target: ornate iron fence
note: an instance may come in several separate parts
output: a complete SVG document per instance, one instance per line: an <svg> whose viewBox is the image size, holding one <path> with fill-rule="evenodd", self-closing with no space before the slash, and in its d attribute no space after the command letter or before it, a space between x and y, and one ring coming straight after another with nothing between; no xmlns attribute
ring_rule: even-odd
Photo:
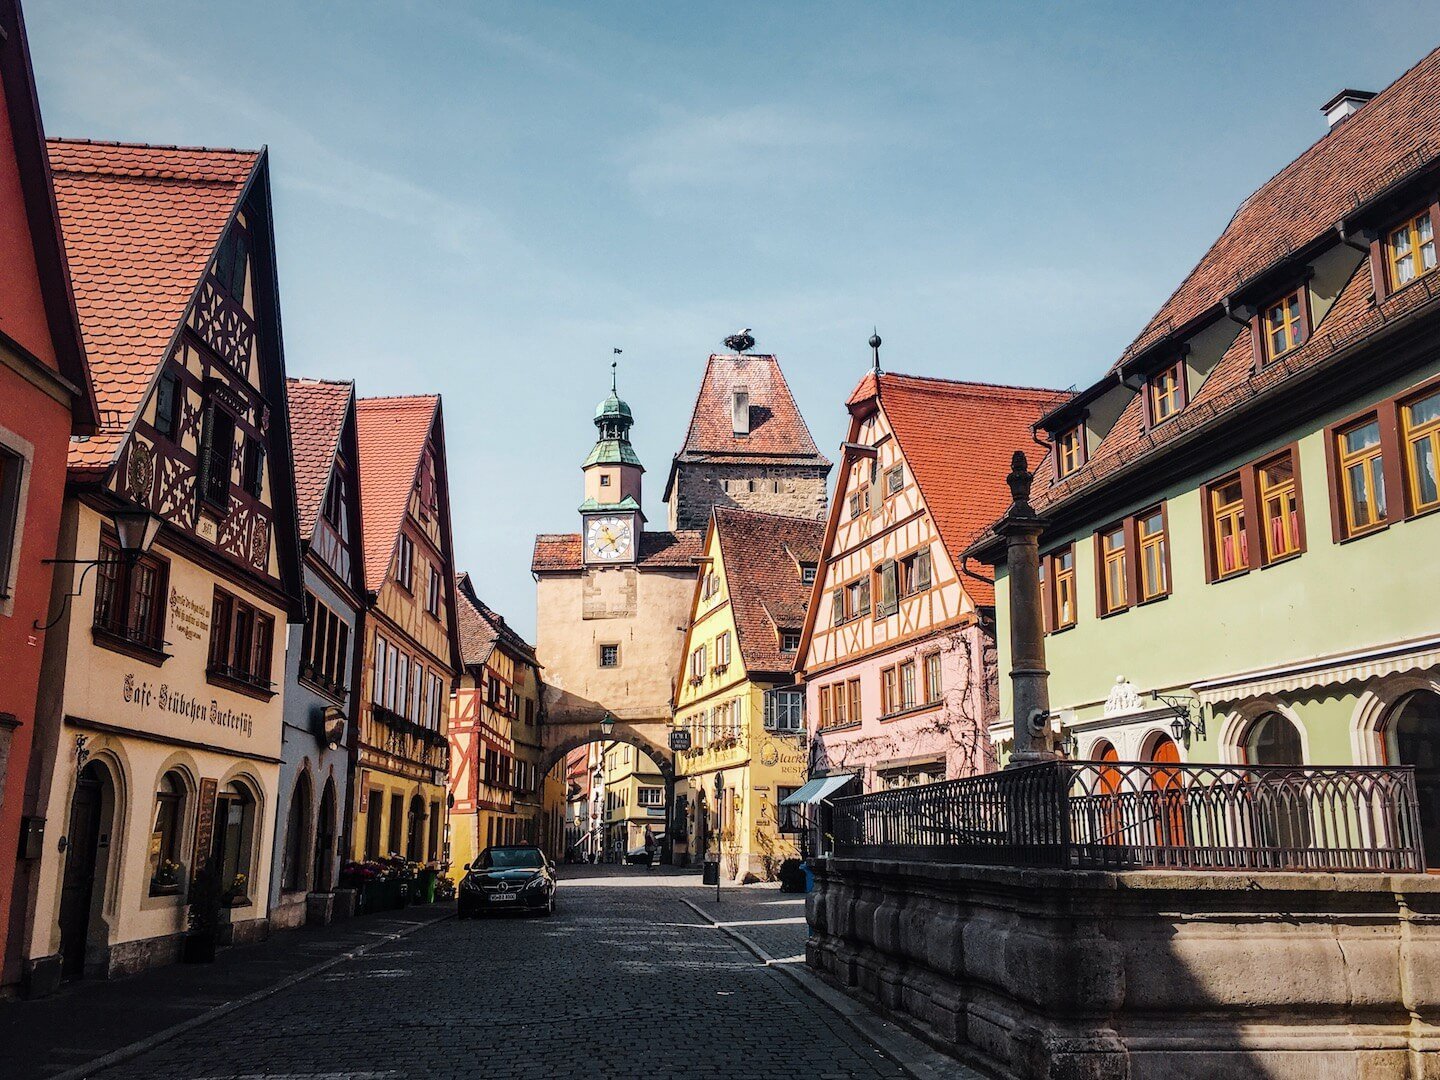
<svg viewBox="0 0 1440 1080"><path fill-rule="evenodd" d="M1025 768L838 799L831 813L834 852L841 856L913 858L939 862L1111 869L1140 869L1419 872L1425 869L1414 778L1411 767L1266 766L1057 761Z"/></svg>

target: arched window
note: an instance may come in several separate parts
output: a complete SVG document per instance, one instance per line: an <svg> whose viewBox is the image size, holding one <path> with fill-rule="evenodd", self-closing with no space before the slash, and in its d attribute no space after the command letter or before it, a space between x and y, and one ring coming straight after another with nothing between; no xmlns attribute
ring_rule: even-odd
<svg viewBox="0 0 1440 1080"><path fill-rule="evenodd" d="M181 859L181 838L185 817L187 788L183 777L177 770L170 770L163 775L157 787L155 812L148 855L150 877L149 894L153 896L178 894L182 889L185 877Z"/></svg>
<svg viewBox="0 0 1440 1080"><path fill-rule="evenodd" d="M217 797L216 804L214 844L212 852L222 891L232 905L247 903L250 896L253 856L256 803L253 793L242 781L232 781Z"/></svg>
<svg viewBox="0 0 1440 1080"><path fill-rule="evenodd" d="M1391 716L1389 726L1394 748L1392 758L1397 764L1414 766L1420 822L1427 866L1440 867L1440 695L1428 690L1419 690L1398 701Z"/></svg>
<svg viewBox="0 0 1440 1080"><path fill-rule="evenodd" d="M1299 730L1288 718L1273 712L1262 715L1251 726L1246 743L1246 760L1248 764L1263 765L1303 765L1303 749Z"/></svg>
<svg viewBox="0 0 1440 1080"><path fill-rule="evenodd" d="M309 861L306 840L310 815L310 785L308 777L302 773L297 779L290 803L286 829L282 890L288 892L304 891L308 886L306 875Z"/></svg>

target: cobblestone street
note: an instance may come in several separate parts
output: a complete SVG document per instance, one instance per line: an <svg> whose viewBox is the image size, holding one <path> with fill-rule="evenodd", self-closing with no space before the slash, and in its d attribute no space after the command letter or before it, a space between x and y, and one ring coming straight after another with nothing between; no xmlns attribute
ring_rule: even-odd
<svg viewBox="0 0 1440 1080"><path fill-rule="evenodd" d="M565 868L556 916L442 921L217 1019L100 1074L110 1078L451 1077L780 1077L800 1071L815 1077L904 1077L907 1072L825 1004L705 919L685 901L716 913L781 963L804 952L803 902L772 889L728 890L718 906L693 874L613 868Z"/></svg>

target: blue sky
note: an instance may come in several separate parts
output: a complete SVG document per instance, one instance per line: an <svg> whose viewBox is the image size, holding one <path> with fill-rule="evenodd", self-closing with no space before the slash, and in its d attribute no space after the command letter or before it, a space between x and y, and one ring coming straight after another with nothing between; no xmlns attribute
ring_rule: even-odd
<svg viewBox="0 0 1440 1080"><path fill-rule="evenodd" d="M593 439L590 412L605 392L612 347L624 348L620 388L634 408L651 525L664 527L660 495L709 351L742 325L779 357L818 442L829 453L843 436L843 399L869 362L865 339L879 326L887 370L1062 388L1096 378L1168 295L1248 193L1325 132L1319 105L1342 85L1379 90L1440 42L1440 8L1432 2L1191 4L496 4L28 0L26 11L47 129L52 135L271 148L287 359L292 374L355 378L363 395L440 390L445 398L457 556L487 599L527 635L534 626L534 587L527 568L534 533L577 529L581 461Z"/></svg>

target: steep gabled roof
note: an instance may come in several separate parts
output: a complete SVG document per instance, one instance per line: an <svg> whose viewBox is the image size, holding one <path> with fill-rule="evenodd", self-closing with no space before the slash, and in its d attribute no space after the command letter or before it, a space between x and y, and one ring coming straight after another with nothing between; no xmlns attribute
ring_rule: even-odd
<svg viewBox="0 0 1440 1080"><path fill-rule="evenodd" d="M1440 52L1437 48L1360 109L1340 123L1246 199L1231 218L1224 231L1124 353L1123 362L1211 310L1236 287L1328 231L1359 206L1400 179L1440 159Z"/></svg>
<svg viewBox="0 0 1440 1080"><path fill-rule="evenodd" d="M800 563L818 563L823 545L825 522L718 507L712 511L712 527L717 534L742 662L748 674L787 673L793 669L795 654L780 652L780 630L800 632L812 586L801 583Z"/></svg>
<svg viewBox="0 0 1440 1080"><path fill-rule="evenodd" d="M357 426L367 589L379 592L389 572L427 440L433 428L440 400L437 394L394 397L365 398L357 399Z"/></svg>
<svg viewBox="0 0 1440 1080"><path fill-rule="evenodd" d="M301 541L307 542L311 539L334 466L345 421L354 400L354 383L347 381L289 378L287 384Z"/></svg>
<svg viewBox="0 0 1440 1080"><path fill-rule="evenodd" d="M73 430L89 433L99 418L70 280L24 23L18 0L0 0L0 122L9 128L4 144L13 156L13 174L8 163L1 174L7 215L14 214L0 233L0 264L5 264L3 308L0 312L0 332L44 364L51 364L76 389L71 405Z"/></svg>
<svg viewBox="0 0 1440 1080"><path fill-rule="evenodd" d="M857 396L871 379L875 398L881 406L952 562L959 570L966 547L1009 505L1005 480L1014 451L1023 450L1032 464L1042 458L1045 449L1034 441L1031 429L1040 416L1069 397L1066 392L890 374L867 375L851 398L852 407L863 406L866 398ZM994 606L993 584L987 568L980 571L983 576L961 575L964 586L976 606Z"/></svg>
<svg viewBox="0 0 1440 1080"><path fill-rule="evenodd" d="M637 564L644 569L695 569L695 560L703 555L704 532L699 530L641 531ZM537 535L532 553L532 572L559 572L578 571L584 568L582 538L578 533Z"/></svg>
<svg viewBox="0 0 1440 1080"><path fill-rule="evenodd" d="M479 599L469 573L459 573L456 579L458 599L457 614L463 663L469 668L482 667L488 660L494 647L501 643L525 662L538 666L534 648L506 622L504 618Z"/></svg>
<svg viewBox="0 0 1440 1080"><path fill-rule="evenodd" d="M755 463L757 458L771 459L774 464L810 464L827 467L831 464L818 449L792 395L776 357L768 354L711 354L708 359L684 442L674 461L742 461ZM749 394L749 433L742 435L735 434L731 392L742 388ZM664 498L668 499L675 474L673 463Z"/></svg>
<svg viewBox="0 0 1440 1080"><path fill-rule="evenodd" d="M51 139L49 145L56 192L78 310L100 415L101 431L90 440L71 444L71 469L102 472L110 466L176 335L225 229L238 208L263 159L263 152Z"/></svg>

